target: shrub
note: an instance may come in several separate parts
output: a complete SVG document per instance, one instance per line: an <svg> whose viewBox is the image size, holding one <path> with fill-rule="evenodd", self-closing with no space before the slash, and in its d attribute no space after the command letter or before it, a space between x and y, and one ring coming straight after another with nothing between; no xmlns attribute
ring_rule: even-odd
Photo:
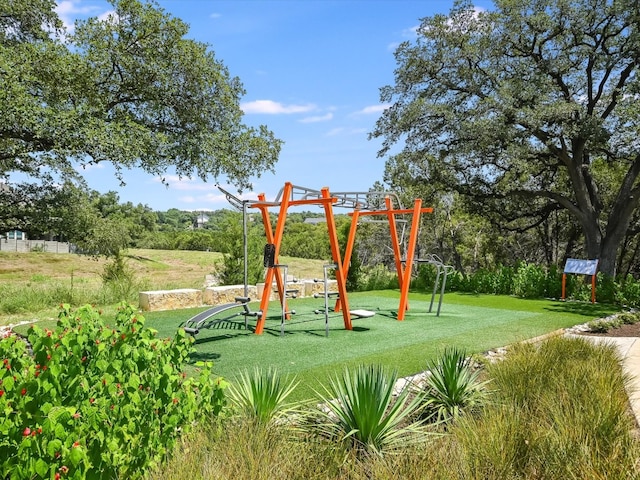
<svg viewBox="0 0 640 480"><path fill-rule="evenodd" d="M384 265L377 265L369 267L362 267L360 270L360 289L364 291L368 291L389 289L398 288L398 281L397 276L393 273Z"/></svg>
<svg viewBox="0 0 640 480"><path fill-rule="evenodd" d="M418 396L410 397L410 391L405 388L394 400L394 388L398 377L395 373L387 374L380 365L360 366L353 372L346 369L341 377L333 377L323 393L319 393L322 403L320 414L319 425L313 425L312 433L318 431L329 438L343 443L349 450L353 450L361 454L381 454L386 450L408 445L413 442L424 440L427 434L421 420L411 421L412 417L416 415L421 407L422 399Z"/></svg>
<svg viewBox="0 0 640 480"><path fill-rule="evenodd" d="M595 333L606 333L611 329L616 328L622 324L616 320L598 319L587 323L587 328L588 326L590 332Z"/></svg>
<svg viewBox="0 0 640 480"><path fill-rule="evenodd" d="M428 417L434 416L437 421L448 421L457 418L465 412L469 412L480 405L486 394L485 388L486 383L479 380L480 371L472 369L471 360L464 351L453 347L445 349L444 353L438 358L428 364L429 375L426 382L426 389L424 400L426 406L425 411Z"/></svg>
<svg viewBox="0 0 640 480"><path fill-rule="evenodd" d="M231 384L228 393L232 403L244 417L259 424L266 425L287 415L296 409L297 404L287 403L287 399L294 390L298 382L293 379L287 381L282 379L275 368L264 370L256 366L252 371L245 371L240 373L237 382Z"/></svg>
<svg viewBox="0 0 640 480"><path fill-rule="evenodd" d="M525 298L538 298L546 296L546 275L542 267L535 265L536 264L522 263L517 270L513 280L513 294Z"/></svg>
<svg viewBox="0 0 640 480"><path fill-rule="evenodd" d="M629 307L636 307L640 306L640 283L630 275L617 282L616 295L616 303Z"/></svg>
<svg viewBox="0 0 640 480"><path fill-rule="evenodd" d="M107 289L115 303L133 300L140 290L144 290L143 285L136 280L135 272L127 263L123 254L119 253L112 258L110 262L106 263L102 274L101 275L103 283ZM112 303L108 301L104 303Z"/></svg>
<svg viewBox="0 0 640 480"><path fill-rule="evenodd" d="M68 305L63 304L55 331L40 329L36 324L28 332L29 349L24 341L14 335L0 340L0 354L3 364L0 368L0 413L0 478L52 478L63 473L65 478L136 478L144 474L144 470L160 461L173 446L181 431L188 428L196 419L218 414L224 405L223 382L212 380L210 366L204 363L197 378L187 378L182 368L191 350L192 340L180 329L173 340L155 338L156 332L144 326L144 319L128 306L122 306L117 314L114 327L107 326L99 312L88 306L72 312Z"/></svg>

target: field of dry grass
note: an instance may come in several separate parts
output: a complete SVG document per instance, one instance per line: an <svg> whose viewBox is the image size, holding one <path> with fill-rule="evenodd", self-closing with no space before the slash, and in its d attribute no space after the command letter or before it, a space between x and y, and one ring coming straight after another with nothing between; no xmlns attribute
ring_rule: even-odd
<svg viewBox="0 0 640 480"><path fill-rule="evenodd" d="M138 249L130 249L128 253L128 263L136 272L153 289L188 288L202 288L206 275L215 273L217 263L222 262L222 254L214 252ZM0 283L10 282L27 284L34 281L53 280L69 280L73 278L83 282L100 283L100 276L107 261L103 258L95 259L89 256L70 254L0 252ZM325 261L281 257L280 262L289 264L290 272L300 278L317 278L322 276L322 266Z"/></svg>
<svg viewBox="0 0 640 480"><path fill-rule="evenodd" d="M0 305L0 324L14 323L23 320L27 313L29 317L50 318L56 314L58 304L66 299L50 301L42 297L51 295L57 299L55 292L63 292L76 298L91 298L90 303L97 301L85 292L97 292L103 288L101 275L104 269L107 259L73 254L0 252L0 294L11 297ZM132 249L127 252L127 264L135 273L136 282L144 290L153 290L204 287L206 275L215 273L217 264L222 262L222 254L214 252L138 249ZM299 278L318 278L322 276L324 261L281 257L279 262L289 264L289 272Z"/></svg>

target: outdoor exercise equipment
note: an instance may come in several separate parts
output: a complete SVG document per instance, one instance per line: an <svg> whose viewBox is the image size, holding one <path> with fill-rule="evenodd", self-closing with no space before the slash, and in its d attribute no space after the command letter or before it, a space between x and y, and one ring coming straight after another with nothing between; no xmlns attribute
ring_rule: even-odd
<svg viewBox="0 0 640 480"><path fill-rule="evenodd" d="M331 194L340 199L344 205L350 203L354 205L354 210L349 214L352 219L344 257L343 267L337 272L336 276L341 275L345 283L348 272L348 268L353 251L358 223L360 218L368 216L385 216L388 221L392 245L400 290L400 299L397 316L397 320L404 320L405 313L408 309L408 294L414 257L415 253L420 222L420 214L434 212L432 207L422 207L422 199L415 199L413 209L407 209L403 208L397 196L387 193L384 197L384 208L379 208L380 202L380 192L347 192L339 193L335 192ZM406 261L402 260L403 256L397 229L397 215L412 215L411 226L405 257ZM336 304L336 309L340 308L340 304Z"/></svg>
<svg viewBox="0 0 640 480"><path fill-rule="evenodd" d="M433 213L433 208L422 208L422 199L415 199L413 209L404 209L396 195L390 192L330 192L328 187L317 190L296 186L287 181L273 202L267 201L264 193L258 196L258 201L248 203L248 207L259 209L262 216L268 247L265 247L265 286L260 305L260 314L256 323L255 334L262 334L265 326L272 285L275 280L282 309L281 332L283 334L285 321L291 317L287 304L286 269L284 280L280 270L284 267L278 263L278 256L283 235L288 207L318 205L324 209L337 285L337 299L333 312L342 312L345 329L352 330L351 313L349 307L346 286L347 276L355 241L356 232L359 219L370 216L384 216L388 221L401 294L397 318L402 321L408 306L408 293L410 282L413 258L415 253L421 213ZM345 207L354 209L350 214L352 221L343 259L341 256L333 211L333 207ZM402 261L403 256L397 229L398 215L412 215L411 229L406 254L407 261ZM275 229L271 226L270 211L272 207L279 208ZM326 294L325 319L328 326L328 294ZM370 316L371 312L363 311L361 316ZM402 233L404 237L404 224Z"/></svg>
<svg viewBox="0 0 640 480"><path fill-rule="evenodd" d="M287 181L273 202L266 201L265 194L259 194L257 202L250 203L248 207L257 208L261 212L267 240L267 244L273 245L268 264L266 265L265 286L260 305L261 314L256 323L255 334L262 334L265 325L272 284L275 278L279 297L282 306L283 318L281 325L281 332L284 327L284 320L291 318L287 306L286 277L283 281L278 262L278 255L283 235L288 208L295 206L318 205L324 207L333 261L337 267L337 283L339 295L338 301L341 305L345 329L352 330L346 287L346 275L340 274L343 268L333 212L333 204L337 202L336 198L332 197L327 186L320 190L313 190L303 187L296 187ZM275 230L272 226L269 213L270 207L279 208Z"/></svg>
<svg viewBox="0 0 640 480"><path fill-rule="evenodd" d="M425 264L429 264L434 266L437 272L429 308L428 312L431 312L436 294L442 276L442 280L438 305L436 316L439 316L443 299L444 292L446 287L447 276L450 272L454 271L454 267L450 265L446 265L436 254L429 254L424 258L419 258L414 260L416 265Z"/></svg>
<svg viewBox="0 0 640 480"><path fill-rule="evenodd" d="M244 297L248 297L248 245L247 222L247 208L248 200L242 200L224 189L218 185L215 186L223 193L230 204L242 212L243 226L243 238L244 268L243 272L244 276Z"/></svg>
<svg viewBox="0 0 640 480"><path fill-rule="evenodd" d="M261 311L252 312L249 307L250 297L235 297L235 303L229 303L220 305L206 310L198 314L186 321L183 327L185 332L194 336L198 334L201 329L208 328L215 324L223 321L227 321L235 317L242 315L244 316L245 329L247 329L247 317L260 317ZM243 309L239 312L236 312L230 315L221 316L222 313L239 307Z"/></svg>
<svg viewBox="0 0 640 480"><path fill-rule="evenodd" d="M565 265L562 280L562 295L561 299L565 300L566 277L567 273L591 276L591 302L595 304L596 296L596 278L598 263L598 259L585 260L568 258Z"/></svg>
<svg viewBox="0 0 640 480"><path fill-rule="evenodd" d="M264 267L269 268L281 269L284 273L283 276L283 289L286 298L296 298L298 293L298 289L288 289L287 285L288 279L288 265L284 264L277 264L275 261L275 256L276 248L275 244L266 244L264 250ZM286 310L286 302L281 302L281 336L284 336L284 325L286 319L290 318L290 315L295 314L295 310ZM265 283L265 290L267 289L267 285Z"/></svg>
<svg viewBox="0 0 640 480"><path fill-rule="evenodd" d="M329 298L339 296L338 292L330 292L328 284L328 271L338 268L336 264L326 264L322 266L324 275L323 280L323 292L319 293L314 293L314 298L319 298L321 295L324 299L324 308L322 311L318 309L314 311L315 314L324 313L325 321L325 336L329 336Z"/></svg>

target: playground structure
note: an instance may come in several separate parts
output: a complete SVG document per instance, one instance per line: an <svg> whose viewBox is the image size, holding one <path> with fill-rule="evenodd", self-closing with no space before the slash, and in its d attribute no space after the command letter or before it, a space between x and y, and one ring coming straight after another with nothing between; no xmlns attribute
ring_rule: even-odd
<svg viewBox="0 0 640 480"><path fill-rule="evenodd" d="M420 222L420 214L433 212L433 208L422 208L422 199L415 199L413 209L403 209L396 195L386 192L330 192L328 186L318 190L295 186L287 181L274 201L267 201L264 194L259 194L257 202L249 203L248 207L259 209L262 216L269 253L269 260L265 262L266 271L265 278L265 289L262 296L255 332L258 335L263 333L267 315L270 296L270 287L275 280L282 309L282 330L291 313L287 304L286 274L284 279L280 271L287 266L279 264L278 257L287 216L287 211L290 207L316 205L320 206L324 209L337 285L337 298L334 311L342 313L345 330L352 330L352 322L346 284L359 219L368 216L384 216L388 220L396 268L398 275L400 290L400 302L397 315L398 320L403 320L405 312L408 308L408 293ZM333 209L335 207L352 208L351 217L351 226L345 250L344 258L341 257ZM409 237L405 260L402 259L402 252L396 226L397 215L412 215L411 229ZM275 229L272 227L269 208L279 208ZM325 290L325 318L327 318L327 294ZM384 197L384 208L379 207ZM392 197L397 201L395 206Z"/></svg>
<svg viewBox="0 0 640 480"><path fill-rule="evenodd" d="M206 310L196 315L185 322L183 326L185 332L195 336L204 328L210 328L213 324L229 320L240 315L244 316L245 329L248 328L247 322L249 317L256 317L260 315L260 312L252 312L248 305L250 301L250 297L236 297L235 302L221 305ZM243 309L239 312L229 312L238 307ZM226 311L230 314L223 316L220 315Z"/></svg>
<svg viewBox="0 0 640 480"><path fill-rule="evenodd" d="M433 307L435 297L438 290L438 286L440 285L440 292L436 316L440 315L441 308L447 280L448 274L454 271L454 267L450 265L446 265L436 254L429 254L424 258L415 259L416 265L427 264L434 266L436 270L436 278L434 285L428 312L431 312Z"/></svg>
<svg viewBox="0 0 640 480"><path fill-rule="evenodd" d="M287 182L273 201L267 201L264 193L259 195L257 201L241 200L219 187L230 203L243 213L243 228L245 251L245 267L244 296L236 298L234 303L227 303L207 310L186 321L183 328L194 336L202 329L235 316L244 315L246 329L248 317L256 317L255 334L261 335L264 331L271 295L271 289L275 279L277 293L281 306L281 319L280 334L284 335L285 323L296 312L288 308L287 298L295 298L296 292L287 288L288 266L279 263L278 258L288 212L289 207L314 205L323 207L327 226L333 263L324 266L324 310L317 309L315 313L324 313L326 336L329 331L329 298L337 297L333 312L341 312L345 330L352 330L352 317L367 317L374 313L363 310L350 310L346 282L356 237L358 222L365 217L384 217L389 225L392 248L400 289L400 299L397 315L398 320L403 320L408 309L408 295L419 229L421 214L434 212L432 208L422 207L422 199L415 199L413 208L404 209L397 195L391 192L330 192L328 186L318 190L297 186ZM261 213L267 242L264 250L265 284L258 311L252 312L248 306L247 286L246 223L247 208L257 208ZM343 259L341 255L334 215L334 207L350 208L351 225ZM448 271L451 267L445 265L434 256L426 260L416 259L417 264L427 262L437 266L437 278L429 310L431 311L441 273L444 274L438 309L439 316ZM403 215L412 215L411 227L404 259L401 245L405 241L398 238L397 222L404 222ZM337 292L328 292L328 272L332 268L335 272ZM270 208L279 208L275 228L271 225ZM220 314L239 307L242 311L220 318Z"/></svg>

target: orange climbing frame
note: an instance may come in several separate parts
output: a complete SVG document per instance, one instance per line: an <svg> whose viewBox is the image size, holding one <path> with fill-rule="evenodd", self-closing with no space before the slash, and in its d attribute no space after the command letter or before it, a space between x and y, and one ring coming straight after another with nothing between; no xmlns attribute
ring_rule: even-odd
<svg viewBox="0 0 640 480"><path fill-rule="evenodd" d="M278 258L285 225L288 208L292 206L311 205L320 205L324 208L333 260L336 265L336 277L339 297L338 301L343 315L345 329L352 330L352 326L346 287L346 273L343 273L344 265L340 257L340 251L333 210L333 205L338 200L332 197L327 187L320 190L320 195L313 198L294 199L294 186L287 181L277 202L267 202L264 194L259 194L257 202L248 205L253 208L257 208L261 211L267 242L275 246L274 264L278 265ZM257 321L255 333L259 335L263 333L273 281L275 276L279 296L283 311L287 312L286 299L286 293L284 289L284 281L277 266L268 266L265 278L265 288L261 299L260 310L262 314ZM279 207L275 231L272 227L269 214L269 207Z"/></svg>
<svg viewBox="0 0 640 480"><path fill-rule="evenodd" d="M359 218L363 216L381 215L387 217L389 224L392 246L401 294L397 316L398 320L404 320L405 313L408 308L408 294L410 283L413 259L416 247L421 213L433 213L433 208L429 207L422 208L422 199L415 199L413 209L394 208L391 199L388 195L385 200L385 210L362 210L356 209L348 215L352 216L351 226L345 250L344 262L339 274L343 275L342 282L346 282L351 257L355 241L357 227ZM413 214L405 261L402 260L402 254L396 226L396 216L404 214ZM340 309L340 305L336 304L336 310Z"/></svg>

